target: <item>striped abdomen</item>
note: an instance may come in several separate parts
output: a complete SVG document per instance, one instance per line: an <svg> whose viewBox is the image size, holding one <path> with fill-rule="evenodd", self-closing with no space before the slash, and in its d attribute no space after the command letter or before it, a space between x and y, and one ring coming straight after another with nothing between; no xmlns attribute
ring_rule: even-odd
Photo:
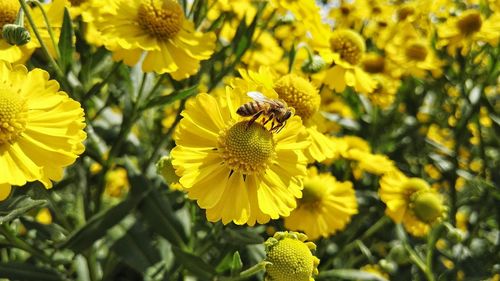
<svg viewBox="0 0 500 281"><path fill-rule="evenodd" d="M261 111L265 110L266 109L268 105L265 103L257 101L251 101L240 106L237 110L237 114L238 114L245 117L254 115Z"/></svg>

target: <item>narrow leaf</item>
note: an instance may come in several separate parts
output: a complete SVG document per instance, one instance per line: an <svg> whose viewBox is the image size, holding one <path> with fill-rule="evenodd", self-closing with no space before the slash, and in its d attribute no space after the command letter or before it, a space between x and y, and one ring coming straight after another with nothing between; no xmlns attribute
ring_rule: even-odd
<svg viewBox="0 0 500 281"><path fill-rule="evenodd" d="M320 273L318 280L332 280L331 277L340 278L346 280L367 280L384 281L388 281L388 280L380 276L365 271L349 269L335 269L333 270L325 271Z"/></svg>
<svg viewBox="0 0 500 281"><path fill-rule="evenodd" d="M155 107L161 106L165 106L179 100L185 99L195 94L196 94L198 85L194 85L194 86L166 95L153 98L143 105L140 110L144 110Z"/></svg>
<svg viewBox="0 0 500 281"><path fill-rule="evenodd" d="M198 277L202 280L211 280L215 273L213 267L207 264L199 257L193 254L184 251L177 247L173 246L172 249L175 256L178 261L191 273Z"/></svg>
<svg viewBox="0 0 500 281"><path fill-rule="evenodd" d="M16 198L12 198L0 204L0 224L11 221L23 215L33 209L41 207L46 204L46 200L34 200L27 196L21 196Z"/></svg>
<svg viewBox="0 0 500 281"><path fill-rule="evenodd" d="M63 22L58 44L59 51L61 57L59 58L61 67L65 73L70 66L73 60L73 56L75 49L73 42L74 32L71 17L67 8L65 8L64 13Z"/></svg>
<svg viewBox="0 0 500 281"><path fill-rule="evenodd" d="M11 280L26 280L49 281L59 281L64 279L54 271L49 269L37 267L33 265L26 263L14 263L0 263L0 278L7 278Z"/></svg>

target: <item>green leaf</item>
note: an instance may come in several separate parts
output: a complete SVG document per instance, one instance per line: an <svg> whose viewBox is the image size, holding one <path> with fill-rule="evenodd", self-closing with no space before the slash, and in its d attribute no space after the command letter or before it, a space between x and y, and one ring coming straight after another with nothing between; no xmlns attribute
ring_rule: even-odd
<svg viewBox="0 0 500 281"><path fill-rule="evenodd" d="M204 262L200 257L195 255L191 253L186 252L175 246L173 246L172 249L175 256L178 261L191 273L198 277L202 280L211 280L215 273L213 267Z"/></svg>
<svg viewBox="0 0 500 281"><path fill-rule="evenodd" d="M114 252L127 264L139 272L145 273L149 267L153 266L161 260L160 254L152 244L148 242L151 241L151 237L140 223L136 223L119 239L114 243L111 249Z"/></svg>
<svg viewBox="0 0 500 281"><path fill-rule="evenodd" d="M57 281L64 279L54 271L50 269L42 268L26 263L15 263L11 262L9 263L0 263L0 278L7 278L13 280L26 280L49 281Z"/></svg>
<svg viewBox="0 0 500 281"><path fill-rule="evenodd" d="M237 245L241 245L260 244L264 242L264 240L258 233L252 232L246 229L226 229L227 238L229 243Z"/></svg>
<svg viewBox="0 0 500 281"><path fill-rule="evenodd" d="M234 276L235 276L240 273L243 266L243 263L241 259L240 255L238 251L236 251L233 256L232 262L231 265L231 275Z"/></svg>
<svg viewBox="0 0 500 281"><path fill-rule="evenodd" d="M0 224L11 221L25 214L34 208L38 208L46 205L47 201L45 200L34 200L27 196L21 196L17 197L11 197L10 199L0 203Z"/></svg>
<svg viewBox="0 0 500 281"><path fill-rule="evenodd" d="M346 280L369 280L384 281L388 281L388 280L380 276L365 271L349 269L333 269L335 270L324 271L319 274L317 280L332 280L331 277L340 278Z"/></svg>
<svg viewBox="0 0 500 281"><path fill-rule="evenodd" d="M178 246L184 246L187 239L181 223L175 215L167 198L157 190L152 190L150 194L145 197L140 207L140 210L144 215L145 220L147 221L151 228L161 235L171 243Z"/></svg>
<svg viewBox="0 0 500 281"><path fill-rule="evenodd" d="M141 111L155 107L164 106L165 106L179 100L185 99L197 93L197 89L198 85L194 85L194 86L175 92L168 95L160 96L154 98L150 100L143 105L142 105L140 109Z"/></svg>
<svg viewBox="0 0 500 281"><path fill-rule="evenodd" d="M116 225L134 209L138 204L151 190L149 187L149 182L128 165L129 179L131 190L127 199L109 209L102 212L92 217L83 227L72 233L68 239L58 247L63 248L70 248L77 252L81 252L91 246L96 241L106 235L109 229Z"/></svg>
<svg viewBox="0 0 500 281"><path fill-rule="evenodd" d="M72 63L73 61L73 56L75 49L73 42L74 32L71 17L69 12L66 7L64 10L63 22L58 44L60 55L60 65L62 68L63 72L66 72Z"/></svg>

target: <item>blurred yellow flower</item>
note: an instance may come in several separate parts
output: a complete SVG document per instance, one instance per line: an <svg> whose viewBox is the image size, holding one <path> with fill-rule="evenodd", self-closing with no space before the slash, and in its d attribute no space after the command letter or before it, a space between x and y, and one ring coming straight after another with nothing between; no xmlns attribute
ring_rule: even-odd
<svg viewBox="0 0 500 281"><path fill-rule="evenodd" d="M296 199L302 196L302 184L300 177L305 175L307 159L303 154L302 150L310 144L299 117L293 116L279 133L272 133L257 120L250 125L247 118L243 118L236 113L238 107L252 99L228 87L226 95L218 98L205 94L200 94L194 99L188 101L182 114L183 118L180 123L175 135L176 147L171 151L172 163L189 198L196 200L199 206L205 210L208 221L220 221L225 224L232 222L239 224L265 223L281 216L288 216L296 206Z"/></svg>
<svg viewBox="0 0 500 281"><path fill-rule="evenodd" d="M351 182L338 182L335 177L328 173L318 173L316 168L309 168L308 175L304 180L303 198L298 199L298 206L289 216L284 219L285 227L290 230L303 231L310 239L315 240L321 237L328 237L340 230L343 230L350 221L352 216L358 213L355 192Z"/></svg>
<svg viewBox="0 0 500 281"><path fill-rule="evenodd" d="M128 191L130 187L129 182L127 176L127 170L121 167L116 167L106 173L105 180L105 187L104 194L109 197L116 198L122 198Z"/></svg>
<svg viewBox="0 0 500 281"><path fill-rule="evenodd" d="M83 142L86 138L84 118L84 113L79 103L68 97L66 93L59 91L59 84L53 80L49 80L49 75L45 70L35 69L29 72L23 65L11 66L8 62L0 61L0 166L3 170L0 174L0 186L3 190L0 194L5 194L6 190L10 190L11 185L23 186L26 182L41 181L46 188L50 188L52 184L51 180L60 180L63 176L63 168L73 163L84 150Z"/></svg>
<svg viewBox="0 0 500 281"><path fill-rule="evenodd" d="M311 242L305 242L309 238L302 233L292 232L276 232L273 237L269 238L264 244L266 249L266 261L270 263L266 267L265 281L314 281L313 277L319 274L317 267L321 261L310 252L316 249L316 245Z"/></svg>
<svg viewBox="0 0 500 281"><path fill-rule="evenodd" d="M106 48L112 51L114 60L122 60L128 65L134 65L145 55L141 65L144 72L170 73L174 79L181 80L189 77L198 71L200 60L207 60L211 55L215 47L215 35L211 33L202 33L195 30L194 24L185 18L181 6L174 0L134 0L130 1L120 0L110 0L108 6L114 9L102 9L96 8L92 10L94 14L94 23L99 32Z"/></svg>
<svg viewBox="0 0 500 281"><path fill-rule="evenodd" d="M427 182L419 178L408 178L399 171L395 170L384 175L380 182L379 194L381 199L386 205L386 213L395 223L403 223L406 230L411 234L418 237L426 235L433 224L441 220L444 215L445 209L441 195L431 188Z"/></svg>
<svg viewBox="0 0 500 281"><path fill-rule="evenodd" d="M500 35L500 12L496 12L492 14L487 18L482 15L479 10L471 9L464 11L456 17L449 17L446 22L445 22L437 26L438 39L437 46L439 48L445 47L450 55L455 55L458 49L462 55L466 55L470 51L472 47L479 42L485 42L493 46L497 46Z"/></svg>
<svg viewBox="0 0 500 281"><path fill-rule="evenodd" d="M36 221L42 224L46 224L47 225L52 223L52 216L50 210L47 208L43 208L39 210L35 217Z"/></svg>

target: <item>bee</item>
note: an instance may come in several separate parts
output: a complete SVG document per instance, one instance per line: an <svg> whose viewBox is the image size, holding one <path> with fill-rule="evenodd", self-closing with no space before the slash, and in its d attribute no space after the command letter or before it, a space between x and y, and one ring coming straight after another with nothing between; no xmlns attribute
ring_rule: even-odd
<svg viewBox="0 0 500 281"><path fill-rule="evenodd" d="M293 108L289 108L286 103L286 102L280 99L272 99L265 97L262 93L255 91L251 91L246 94L254 100L244 104L240 106L237 110L237 114L244 117L252 116L248 123L247 128L258 118L262 115L266 116L263 121L263 125L265 125L271 121L271 126L270 131L274 131L277 133L286 125L286 121L292 116L293 112ZM275 120L277 124L275 126Z"/></svg>

